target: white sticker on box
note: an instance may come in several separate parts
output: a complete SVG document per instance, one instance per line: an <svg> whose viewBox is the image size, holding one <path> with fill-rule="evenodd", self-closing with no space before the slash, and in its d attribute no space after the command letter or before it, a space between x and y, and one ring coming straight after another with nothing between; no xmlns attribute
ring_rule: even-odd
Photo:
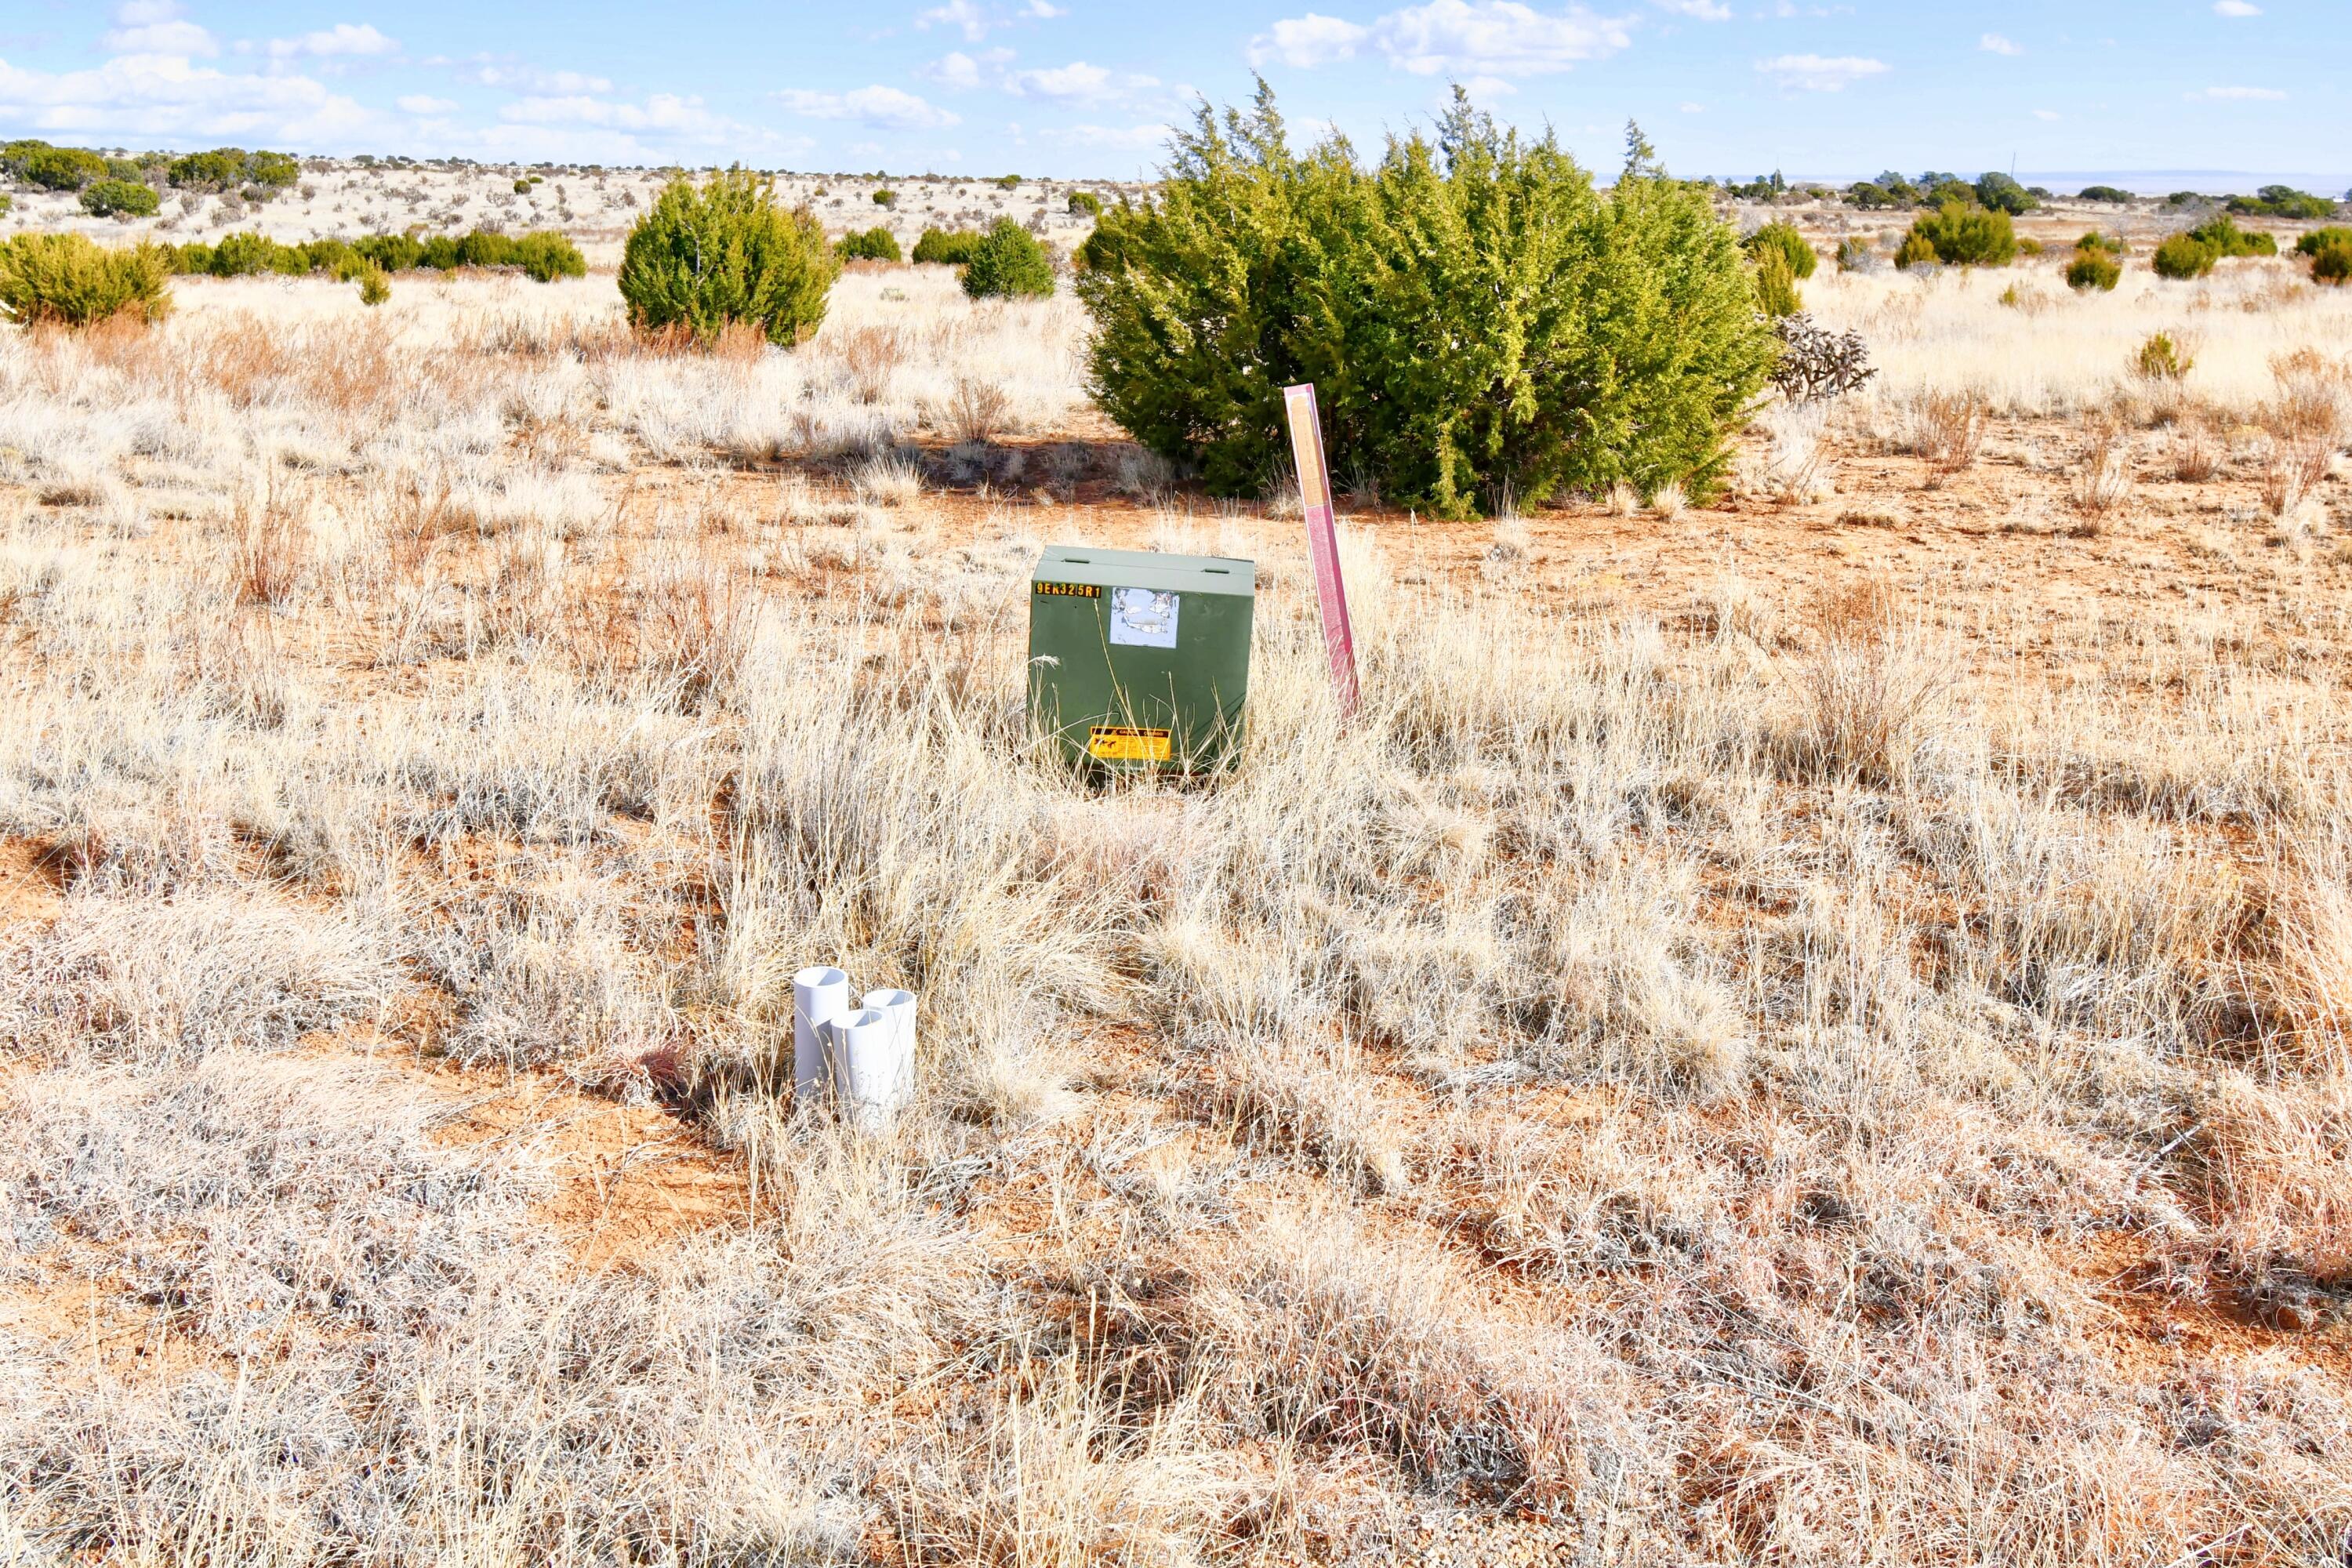
<svg viewBox="0 0 2352 1568"><path fill-rule="evenodd" d="M1131 587L1121 587L1112 590L1108 641L1114 645L1172 649L1176 646L1180 599L1176 593Z"/></svg>

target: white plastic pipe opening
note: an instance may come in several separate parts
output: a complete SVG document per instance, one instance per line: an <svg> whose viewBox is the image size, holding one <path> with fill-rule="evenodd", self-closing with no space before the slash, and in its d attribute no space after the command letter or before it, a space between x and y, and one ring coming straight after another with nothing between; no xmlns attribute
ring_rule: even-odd
<svg viewBox="0 0 2352 1568"><path fill-rule="evenodd" d="M853 1061L846 1085L849 1095L862 1110L870 1106L884 1116L893 1115L911 1100L915 1084L915 1031L917 1001L913 993L901 989L877 989L864 994L863 1007L882 1012L890 1025L886 1048L870 1061Z"/></svg>
<svg viewBox="0 0 2352 1568"><path fill-rule="evenodd" d="M883 1109L856 1092L861 1077L871 1079L877 1069L891 1054L892 1024L887 1014L878 1008L866 1007L835 1015L825 1026L828 1077L833 1087L851 1100L858 1125L868 1130L878 1126L886 1116Z"/></svg>
<svg viewBox="0 0 2352 1568"><path fill-rule="evenodd" d="M793 977L793 1030L794 1098L803 1100L821 1094L825 1083L825 1026L835 1017L850 1010L850 981L845 971L829 966L814 966L799 971Z"/></svg>

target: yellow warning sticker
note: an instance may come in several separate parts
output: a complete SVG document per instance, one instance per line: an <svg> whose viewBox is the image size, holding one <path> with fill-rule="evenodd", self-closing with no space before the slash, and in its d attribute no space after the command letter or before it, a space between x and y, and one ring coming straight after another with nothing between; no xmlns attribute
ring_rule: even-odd
<svg viewBox="0 0 2352 1568"><path fill-rule="evenodd" d="M1091 598L1100 598L1101 589L1096 584L1039 581L1034 584L1035 595L1046 596L1075 596Z"/></svg>
<svg viewBox="0 0 2352 1568"><path fill-rule="evenodd" d="M1171 760L1171 731L1164 729L1091 726L1088 753L1097 760L1121 762L1167 762Z"/></svg>

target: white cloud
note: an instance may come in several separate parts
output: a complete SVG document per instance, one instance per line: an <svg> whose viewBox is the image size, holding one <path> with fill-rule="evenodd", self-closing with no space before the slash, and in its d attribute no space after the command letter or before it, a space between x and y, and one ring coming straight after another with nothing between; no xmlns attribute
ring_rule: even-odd
<svg viewBox="0 0 2352 1568"><path fill-rule="evenodd" d="M947 0L944 4L919 13L915 24L919 30L927 30L934 25L959 27L968 41L977 42L984 38L989 27L988 19L974 0Z"/></svg>
<svg viewBox="0 0 2352 1568"><path fill-rule="evenodd" d="M900 89L878 84L841 93L791 89L770 95L793 112L813 119L851 121L877 129L907 130L945 129L960 123L960 116Z"/></svg>
<svg viewBox="0 0 2352 1568"><path fill-rule="evenodd" d="M1120 75L1084 61L1075 61L1067 65L1011 73L1005 79L1005 89L1016 96L1041 98L1067 104L1095 104L1113 100L1136 91L1157 87L1159 79L1146 75Z"/></svg>
<svg viewBox="0 0 2352 1568"><path fill-rule="evenodd" d="M399 45L370 24L341 23L330 29L310 32L298 37L273 39L268 44L268 52L272 58L281 59L298 57L380 57L398 53Z"/></svg>
<svg viewBox="0 0 2352 1568"><path fill-rule="evenodd" d="M114 26L102 36L101 46L116 54L211 58L219 54L219 43L209 30L186 18L184 7L173 0L127 0L113 11Z"/></svg>
<svg viewBox="0 0 2352 1568"><path fill-rule="evenodd" d="M1342 19L1309 13L1301 17L1276 21L1267 33L1253 38L1248 50L1254 66L1277 62L1303 69L1335 61L1352 58L1371 29Z"/></svg>
<svg viewBox="0 0 2352 1568"><path fill-rule="evenodd" d="M1776 79L1782 87L1810 91L1839 91L1852 83L1886 72L1890 68L1884 61L1864 57L1823 57L1812 54L1785 55L1757 62L1756 70Z"/></svg>
<svg viewBox="0 0 2352 1568"><path fill-rule="evenodd" d="M455 110L458 106L455 101L425 94L403 95L395 100L396 107L406 113L420 116L435 116L446 114Z"/></svg>
<svg viewBox="0 0 2352 1568"><path fill-rule="evenodd" d="M1729 6L1719 0L1650 0L1659 9L1697 19L1715 21L1730 20L1733 15Z"/></svg>
<svg viewBox="0 0 2352 1568"><path fill-rule="evenodd" d="M2263 16L2262 8L2244 0L2217 0L2212 8L2216 15L2230 18L2249 18Z"/></svg>
<svg viewBox="0 0 2352 1568"><path fill-rule="evenodd" d="M2038 120L2049 122L2056 122L2062 119L2061 114L2055 111L2041 109L2037 109L2032 111L2034 117Z"/></svg>
<svg viewBox="0 0 2352 1568"><path fill-rule="evenodd" d="M1705 106L1699 102L1692 101L1685 101L1679 105L1680 111L1688 114L1696 114L1705 112Z"/></svg>
<svg viewBox="0 0 2352 1568"><path fill-rule="evenodd" d="M1381 16L1369 27L1313 13L1279 22L1251 41L1249 52L1254 64L1276 60L1301 68L1352 58L1368 47L1378 52L1392 66L1418 75L1519 77L1567 70L1579 62L1601 58L1630 46L1633 18L1603 17L1574 3L1559 13L1541 12L1515 0L1431 0Z"/></svg>
<svg viewBox="0 0 2352 1568"><path fill-rule="evenodd" d="M1984 51L2010 57L2021 56L2025 52L2022 47L2002 35L1988 32L1980 37L1979 48Z"/></svg>
<svg viewBox="0 0 2352 1568"><path fill-rule="evenodd" d="M1124 127L1085 124L1046 131L1041 139L1055 143L1083 147L1107 147L1129 150L1148 150L1166 145L1175 132L1172 127L1163 123L1153 122Z"/></svg>
<svg viewBox="0 0 2352 1568"><path fill-rule="evenodd" d="M2217 86L2184 95L2190 101L2218 101L2241 100L2282 101L2288 96L2284 90L2245 86Z"/></svg>
<svg viewBox="0 0 2352 1568"><path fill-rule="evenodd" d="M1068 12L1066 7L1054 5L1047 0L1030 0L1018 14L1024 17L1036 19L1053 19L1066 16Z"/></svg>
<svg viewBox="0 0 2352 1568"><path fill-rule="evenodd" d="M960 90L979 87L985 80L999 77L1015 56L1013 49L1000 47L982 51L977 58L962 51L953 51L938 60L918 68L918 74L942 86Z"/></svg>
<svg viewBox="0 0 2352 1568"><path fill-rule="evenodd" d="M467 63L467 68L460 73L463 79L483 86L544 95L600 94L611 92L614 84L610 79L568 70L547 70L533 66L494 63L478 55Z"/></svg>
<svg viewBox="0 0 2352 1568"><path fill-rule="evenodd" d="M0 60L0 117L37 133L60 133L102 144L197 140L240 141L298 148L347 142L383 128L378 115L306 75L225 71L182 57L129 52L88 69L58 73L21 68Z"/></svg>

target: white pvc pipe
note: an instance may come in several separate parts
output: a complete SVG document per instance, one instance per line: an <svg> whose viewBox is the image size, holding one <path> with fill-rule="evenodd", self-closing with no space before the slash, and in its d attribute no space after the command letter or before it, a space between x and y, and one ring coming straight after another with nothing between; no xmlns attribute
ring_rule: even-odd
<svg viewBox="0 0 2352 1568"><path fill-rule="evenodd" d="M877 1105L885 1116L895 1114L912 1099L915 1081L915 1046L916 998L912 992L901 989L884 989L866 992L862 999L864 1007L882 1011L891 1025L887 1057L876 1063L866 1079L852 1078L850 1092L860 1106Z"/></svg>
<svg viewBox="0 0 2352 1568"><path fill-rule="evenodd" d="M869 1131L878 1129L885 1117L884 1110L867 1094L860 1093L861 1082L869 1088L877 1069L886 1066L893 1053L893 1027L889 1016L879 1008L866 1007L835 1015L825 1026L827 1043L827 1075L833 1088L850 1102L859 1127Z"/></svg>
<svg viewBox="0 0 2352 1568"><path fill-rule="evenodd" d="M850 1010L850 982L845 971L828 966L814 966L799 971L793 977L794 1095L796 1100L806 1101L821 1094L826 1085L824 1026L836 1016Z"/></svg>

